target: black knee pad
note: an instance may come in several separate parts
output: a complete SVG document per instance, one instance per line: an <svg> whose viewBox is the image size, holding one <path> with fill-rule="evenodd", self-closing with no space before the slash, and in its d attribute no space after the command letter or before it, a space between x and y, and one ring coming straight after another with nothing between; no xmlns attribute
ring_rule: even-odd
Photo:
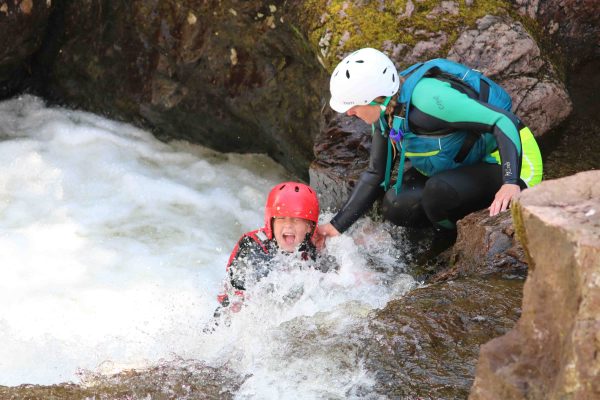
<svg viewBox="0 0 600 400"><path fill-rule="evenodd" d="M400 226L409 226L414 227L423 226L428 224L426 217L421 204L421 200L422 190L404 190L397 194L394 188L390 188L385 195L382 204L382 216L388 221Z"/></svg>

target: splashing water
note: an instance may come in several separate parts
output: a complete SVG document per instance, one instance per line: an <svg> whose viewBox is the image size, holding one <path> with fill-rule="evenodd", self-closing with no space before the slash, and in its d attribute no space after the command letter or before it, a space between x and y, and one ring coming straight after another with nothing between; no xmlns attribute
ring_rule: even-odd
<svg viewBox="0 0 600 400"><path fill-rule="evenodd" d="M229 252L242 233L262 226L264 202L269 189L279 181L294 179L266 156L222 154L185 142L162 143L145 131L87 113L46 107L39 98L25 96L0 103L0 305L0 385L46 384L78 380L78 371L108 372L152 366L165 360L194 359L216 367L226 366L245 378L237 394L239 398L342 396L373 384L357 353L343 350L347 344L358 340L369 311L384 306L391 298L400 296L416 285L413 279L401 273L403 252L389 234L391 228L362 219L349 234L329 240L327 251L340 266L337 272L322 273L314 270L274 271L253 288L242 311L232 316L230 325L221 324L211 333L202 332L217 306L215 296L219 293Z"/></svg>

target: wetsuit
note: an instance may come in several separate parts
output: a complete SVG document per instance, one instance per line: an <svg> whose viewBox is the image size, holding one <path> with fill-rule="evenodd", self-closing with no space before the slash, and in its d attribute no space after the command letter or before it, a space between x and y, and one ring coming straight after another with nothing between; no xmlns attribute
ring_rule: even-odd
<svg viewBox="0 0 600 400"><path fill-rule="evenodd" d="M408 124L409 130L398 147L405 146L406 157L411 160L412 168L403 175L401 191L391 189L386 193L382 206L383 216L396 224L406 226L422 225L428 221L440 227L452 228L456 220L469 213L489 206L503 183L517 184L524 188L541 180L541 156L531 133L514 114L479 101L473 91L448 79L427 77L417 83L412 94ZM373 136L369 167L361 176L350 197L330 223L342 233L370 208L373 203L383 192L382 183L385 174L389 134L386 121L382 119L383 132L375 132ZM520 132L526 131L528 147L533 153L534 162L528 163L526 181L522 179L521 168L523 149ZM473 138L471 148L466 154L460 154L465 141ZM403 105L399 104L393 115L401 114Z"/></svg>
<svg viewBox="0 0 600 400"><path fill-rule="evenodd" d="M226 283L225 293L219 295L218 300L222 306L228 306L231 301L230 297L234 295L243 300L244 291L249 287L268 275L273 266L272 263L274 257L280 252L275 239L269 239L263 229L259 229L243 235L234 248L231 254L227 266L228 280ZM316 249L310 240L310 236L308 234L307 237L300 245L298 249L299 261L309 265L316 260Z"/></svg>

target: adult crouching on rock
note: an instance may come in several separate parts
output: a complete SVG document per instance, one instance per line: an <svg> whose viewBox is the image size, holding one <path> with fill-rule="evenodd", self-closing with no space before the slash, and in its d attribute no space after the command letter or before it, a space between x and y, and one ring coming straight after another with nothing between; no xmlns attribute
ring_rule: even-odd
<svg viewBox="0 0 600 400"><path fill-rule="evenodd" d="M456 221L469 213L488 207L492 216L508 208L512 198L522 190L540 182L542 177L542 161L538 146L530 130L510 111L512 104L510 97L501 87L477 71L445 59L439 59L417 64L398 74L393 62L382 52L371 48L363 48L345 57L333 71L330 82L331 99L329 104L335 111L359 118L372 127L372 142L369 167L361 176L349 198L330 222L319 227L321 236L337 236L348 228L371 207L374 201L383 194L382 212L385 219L402 226L421 226L429 223L440 229L454 229ZM391 169L396 158L400 164L396 183L391 187ZM404 157L411 160L411 168L404 172Z"/></svg>

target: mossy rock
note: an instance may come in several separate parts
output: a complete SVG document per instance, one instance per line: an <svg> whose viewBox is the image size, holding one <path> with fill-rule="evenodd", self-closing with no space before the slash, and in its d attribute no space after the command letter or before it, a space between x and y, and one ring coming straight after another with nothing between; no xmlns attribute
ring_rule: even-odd
<svg viewBox="0 0 600 400"><path fill-rule="evenodd" d="M309 0L303 2L300 20L313 48L317 49L320 60L327 70L331 72L339 60L349 52L364 47L385 48L388 43L403 44L411 48L421 41L426 40L433 34L445 34L448 40L439 50L439 56L445 56L463 29L474 26L478 19L488 14L502 16L515 14L509 2L500 0L465 1L407 0L383 0L375 2L340 0Z"/></svg>

